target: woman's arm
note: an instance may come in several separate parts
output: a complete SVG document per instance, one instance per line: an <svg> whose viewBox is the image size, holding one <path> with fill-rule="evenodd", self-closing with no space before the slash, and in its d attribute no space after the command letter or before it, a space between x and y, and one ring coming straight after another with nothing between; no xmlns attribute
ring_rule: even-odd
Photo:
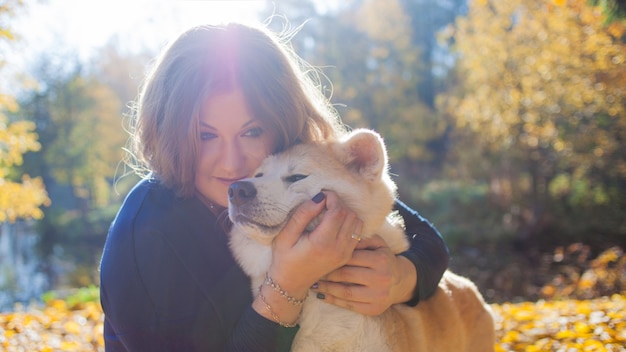
<svg viewBox="0 0 626 352"><path fill-rule="evenodd" d="M246 351L289 351L294 338L298 330L298 326L291 328L282 327L258 313L250 306L244 313L234 331L232 337L228 342L225 351L241 352ZM236 338L244 335L246 338Z"/></svg>
<svg viewBox="0 0 626 352"><path fill-rule="evenodd" d="M448 249L441 235L430 222L425 219L416 211L410 208L404 203L397 199L394 209L398 211L403 218L405 222L406 233L410 240L410 249L400 255L409 259L414 265L417 271L417 285L413 294L413 298L406 303L410 305L415 305L422 299L428 299L435 291L439 282L448 266L450 257Z"/></svg>

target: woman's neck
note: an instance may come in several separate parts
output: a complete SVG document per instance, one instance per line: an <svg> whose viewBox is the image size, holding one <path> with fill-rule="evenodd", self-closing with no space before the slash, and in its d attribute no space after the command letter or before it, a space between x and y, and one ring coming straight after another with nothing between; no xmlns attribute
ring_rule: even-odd
<svg viewBox="0 0 626 352"><path fill-rule="evenodd" d="M210 199L206 197L202 194L200 192L196 191L196 196L216 217L223 213L226 209L226 208L218 204Z"/></svg>

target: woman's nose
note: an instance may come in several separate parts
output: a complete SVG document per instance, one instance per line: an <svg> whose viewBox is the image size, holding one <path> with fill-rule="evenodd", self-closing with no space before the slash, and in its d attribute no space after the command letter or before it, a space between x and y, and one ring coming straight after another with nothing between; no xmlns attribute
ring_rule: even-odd
<svg viewBox="0 0 626 352"><path fill-rule="evenodd" d="M245 156L241 148L235 143L230 143L224 146L220 152L221 154L222 168L229 171L237 171L241 166L244 160L245 160Z"/></svg>

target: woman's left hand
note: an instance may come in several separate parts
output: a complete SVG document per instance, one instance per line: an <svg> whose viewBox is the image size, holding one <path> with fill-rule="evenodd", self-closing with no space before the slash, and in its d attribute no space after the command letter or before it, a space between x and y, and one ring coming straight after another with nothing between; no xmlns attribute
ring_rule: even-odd
<svg viewBox="0 0 626 352"><path fill-rule="evenodd" d="M413 296L417 281L416 269L410 260L403 256L395 255L380 236L376 235L369 238L363 238L354 251L352 257L346 265L330 273L318 282L318 286L315 290L318 294L318 298L323 299L327 302L362 314L374 316L382 313L393 304L406 302L410 300Z"/></svg>

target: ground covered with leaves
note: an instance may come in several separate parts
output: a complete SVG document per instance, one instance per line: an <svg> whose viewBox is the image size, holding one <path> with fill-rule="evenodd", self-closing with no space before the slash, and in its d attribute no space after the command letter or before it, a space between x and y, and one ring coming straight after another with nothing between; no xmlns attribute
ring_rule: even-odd
<svg viewBox="0 0 626 352"><path fill-rule="evenodd" d="M626 351L626 296L616 294L609 297L605 297L589 300L568 300L546 301L497 304L491 305L496 314L497 347L495 351L523 351L527 352L552 351Z"/></svg>
<svg viewBox="0 0 626 352"><path fill-rule="evenodd" d="M64 300L49 300L46 305L40 308L32 307L25 309L19 307L13 312L0 314L0 350L10 352L30 352L39 351L43 352L62 351L104 351L103 328L103 316L101 308L97 301L87 302L70 305Z"/></svg>
<svg viewBox="0 0 626 352"><path fill-rule="evenodd" d="M452 269L475 280L496 314L496 351L522 351L526 352L545 351L572 352L577 351L606 352L626 352L626 256L620 247L611 247L594 256L588 247L580 244L573 244L566 247L557 247L553 253L548 253L536 258L535 267L525 267L521 261L506 263L502 270L478 271L479 275ZM103 330L103 314L99 302L99 289L92 286L61 297L53 292L42 297L45 304L27 307L17 306L13 312L0 313L0 351L15 352L49 351L104 351ZM466 267L474 268L482 266L480 261L474 261ZM526 282L517 289L515 285Z"/></svg>
<svg viewBox="0 0 626 352"><path fill-rule="evenodd" d="M492 304L496 316L497 340L496 351L607 351L611 352L626 351L626 295L615 294L609 297L604 297L588 300L566 300ZM65 300L54 299L48 301L44 307L17 308L14 312L0 314L0 350L9 352L54 351L105 351L102 334L103 316L98 301L74 303L69 303Z"/></svg>

